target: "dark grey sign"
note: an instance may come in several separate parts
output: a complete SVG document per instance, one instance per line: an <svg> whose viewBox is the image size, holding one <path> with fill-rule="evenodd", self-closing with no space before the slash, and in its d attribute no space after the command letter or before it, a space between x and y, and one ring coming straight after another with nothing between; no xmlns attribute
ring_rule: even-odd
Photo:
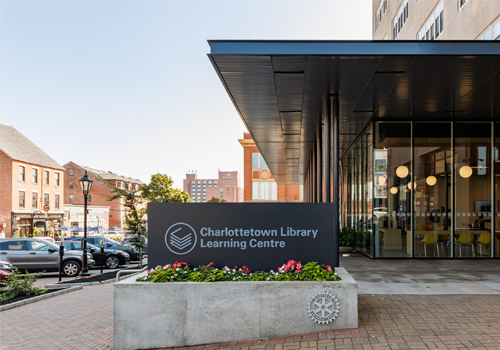
<svg viewBox="0 0 500 350"><path fill-rule="evenodd" d="M334 266L335 261L333 247L334 241L333 218L335 214L333 203L153 203L148 204L148 266L153 267L184 260L194 267L212 262L218 267L231 267L244 265L254 270L275 270L290 259L305 263L313 261Z"/></svg>

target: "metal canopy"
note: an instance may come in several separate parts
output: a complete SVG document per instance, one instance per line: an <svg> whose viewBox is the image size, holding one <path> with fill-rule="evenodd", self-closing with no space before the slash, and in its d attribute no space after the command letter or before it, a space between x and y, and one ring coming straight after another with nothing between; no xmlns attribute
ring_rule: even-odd
<svg viewBox="0 0 500 350"><path fill-rule="evenodd" d="M209 41L211 48L210 58L221 80L240 115L279 184L302 184L309 162L318 124L321 120L323 99L327 95L338 94L340 106L340 155L344 153L370 120L483 120L490 121L498 118L500 107L500 42L490 41L420 41L416 42L386 41Z"/></svg>

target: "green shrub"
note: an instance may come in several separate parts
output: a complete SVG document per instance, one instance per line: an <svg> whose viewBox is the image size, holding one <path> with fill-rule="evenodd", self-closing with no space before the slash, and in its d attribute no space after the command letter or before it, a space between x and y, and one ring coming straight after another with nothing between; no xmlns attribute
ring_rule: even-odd
<svg viewBox="0 0 500 350"><path fill-rule="evenodd" d="M39 295L44 293L47 291L33 286L36 281L43 273L43 272L36 274L30 274L26 270L24 275L16 268L14 266L14 274L8 278L6 282L6 286L2 288L2 292L0 295L0 301L8 300L19 296L28 295Z"/></svg>

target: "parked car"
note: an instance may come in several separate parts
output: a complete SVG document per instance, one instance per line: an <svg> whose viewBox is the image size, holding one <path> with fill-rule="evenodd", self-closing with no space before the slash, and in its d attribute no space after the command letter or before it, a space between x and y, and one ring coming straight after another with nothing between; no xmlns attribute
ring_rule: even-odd
<svg viewBox="0 0 500 350"><path fill-rule="evenodd" d="M148 253L148 241L147 237L142 237L143 245L143 255L147 255ZM123 239L122 243L123 243L131 245L130 240L136 236L130 236L132 237L127 237Z"/></svg>
<svg viewBox="0 0 500 350"><path fill-rule="evenodd" d="M130 263L130 255L124 251L111 248L105 248L104 250L103 265L108 268L113 269L119 267L119 265L125 265ZM96 264L94 267L101 267L101 251L100 247L95 246L87 242L87 250L91 253ZM81 240L64 240L64 249L82 251L82 245ZM56 244L60 245L62 242L57 242Z"/></svg>
<svg viewBox="0 0 500 350"><path fill-rule="evenodd" d="M107 248L120 250L125 251L130 254L130 261L139 261L139 255L137 251L131 246L127 244L122 244L108 238L99 236L87 236L87 242L95 246L100 248L102 240L104 243L104 247ZM67 240L81 240L84 238L81 236L74 236L72 237L68 237Z"/></svg>
<svg viewBox="0 0 500 350"><path fill-rule="evenodd" d="M36 238L6 238L0 240L0 258L7 261L17 268L22 271L26 270L31 271L58 271L60 263L59 246L51 242ZM69 277L77 276L80 272L83 261L83 253L76 251L66 250L63 257L62 270L63 275ZM87 260L88 267L92 267L95 263L90 253L88 253Z"/></svg>
<svg viewBox="0 0 500 350"><path fill-rule="evenodd" d="M14 274L13 271L13 265L10 263L6 261L2 260L0 260L0 286L4 286L5 282L8 278Z"/></svg>

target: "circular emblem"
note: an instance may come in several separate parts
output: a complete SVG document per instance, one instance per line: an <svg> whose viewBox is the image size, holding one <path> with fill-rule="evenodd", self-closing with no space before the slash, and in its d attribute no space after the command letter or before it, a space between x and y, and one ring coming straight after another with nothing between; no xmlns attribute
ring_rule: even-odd
<svg viewBox="0 0 500 350"><path fill-rule="evenodd" d="M193 250L195 246L197 241L197 237L196 232L191 226L185 223L176 223L169 227L165 235L165 242L168 249L173 253L177 255L183 255L188 253Z"/></svg>
<svg viewBox="0 0 500 350"><path fill-rule="evenodd" d="M270 178L270 174L268 170L261 170L261 172L259 174L260 179L264 180L268 180Z"/></svg>
<svg viewBox="0 0 500 350"><path fill-rule="evenodd" d="M309 300L307 304L307 310L309 315L313 321L319 324L327 324L333 321L338 316L340 308L338 299L336 297L332 292L326 291L322 291L313 295Z"/></svg>

